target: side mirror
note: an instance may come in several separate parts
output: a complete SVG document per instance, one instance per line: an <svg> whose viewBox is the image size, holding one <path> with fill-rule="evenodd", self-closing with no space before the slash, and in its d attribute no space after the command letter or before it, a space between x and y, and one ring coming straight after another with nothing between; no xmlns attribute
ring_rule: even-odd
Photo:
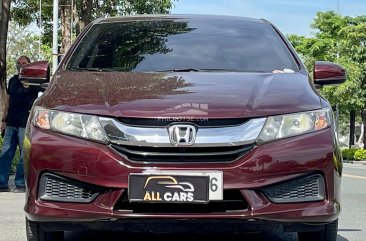
<svg viewBox="0 0 366 241"><path fill-rule="evenodd" d="M323 86L324 85L337 85L343 83L344 83L347 78L346 71L344 68L339 65L330 62L322 61L317 61L314 66L313 74L314 78L314 84L317 85Z"/></svg>
<svg viewBox="0 0 366 241"><path fill-rule="evenodd" d="M19 76L20 81L24 84L40 86L43 84L48 83L50 80L50 67L48 61L37 61L39 62L34 62L26 65L22 68L21 68Z"/></svg>

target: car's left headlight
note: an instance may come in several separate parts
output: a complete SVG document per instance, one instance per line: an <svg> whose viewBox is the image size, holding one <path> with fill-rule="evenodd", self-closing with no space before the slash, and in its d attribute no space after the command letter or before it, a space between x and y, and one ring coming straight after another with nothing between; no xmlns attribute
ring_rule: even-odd
<svg viewBox="0 0 366 241"><path fill-rule="evenodd" d="M323 109L320 110L305 112L290 114L275 116L268 117L264 126L258 138L257 142L260 143L271 141L298 135L312 132L324 129L330 126L333 120L332 115L331 109Z"/></svg>

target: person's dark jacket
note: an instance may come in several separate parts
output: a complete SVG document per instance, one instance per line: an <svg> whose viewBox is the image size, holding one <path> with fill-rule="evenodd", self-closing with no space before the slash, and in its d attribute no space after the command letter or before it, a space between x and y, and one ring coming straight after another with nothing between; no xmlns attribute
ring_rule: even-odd
<svg viewBox="0 0 366 241"><path fill-rule="evenodd" d="M29 113L34 102L38 96L38 92L41 91L39 87L30 86L26 89L20 81L18 75L14 75L9 81L7 92L9 96L9 106L6 121L7 126L18 127L25 127L28 119Z"/></svg>

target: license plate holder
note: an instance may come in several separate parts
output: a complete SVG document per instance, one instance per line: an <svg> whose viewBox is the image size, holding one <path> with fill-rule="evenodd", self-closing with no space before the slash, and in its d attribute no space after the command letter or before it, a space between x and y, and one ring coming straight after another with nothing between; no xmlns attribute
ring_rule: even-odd
<svg viewBox="0 0 366 241"><path fill-rule="evenodd" d="M209 200L209 177L205 175L191 175L193 176L185 175L150 174L139 173L137 174L131 174L129 177L128 197L130 202L139 202L162 203L207 203Z"/></svg>

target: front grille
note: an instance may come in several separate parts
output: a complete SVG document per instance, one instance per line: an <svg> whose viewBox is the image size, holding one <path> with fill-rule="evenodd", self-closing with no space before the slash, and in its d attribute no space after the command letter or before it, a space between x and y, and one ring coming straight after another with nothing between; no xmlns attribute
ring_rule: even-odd
<svg viewBox="0 0 366 241"><path fill-rule="evenodd" d="M87 185L75 182L56 175L47 173L48 174L43 174L40 180L39 191L39 196L41 200L55 201L72 202L87 203L93 201L98 194L97 191L92 188L87 187Z"/></svg>
<svg viewBox="0 0 366 241"><path fill-rule="evenodd" d="M263 190L265 194L272 202L277 203L305 202L316 201L324 200L325 196L325 188L323 176L319 174L314 174L314 175L303 177L293 180L271 186L268 187Z"/></svg>
<svg viewBox="0 0 366 241"><path fill-rule="evenodd" d="M134 213L157 213L161 214L172 213L221 213L239 211L247 210L249 206L247 202L239 190L224 190L223 195L223 200L210 201L210 202L206 204L196 203L176 203L172 204L166 203L139 203L129 202L128 197L128 190L125 190L122 195L120 199L116 204L115 209L121 211L126 211Z"/></svg>
<svg viewBox="0 0 366 241"><path fill-rule="evenodd" d="M129 160L137 162L167 162L171 163L178 162L184 163L191 162L189 163L202 162L228 162L233 161L238 158L242 156L250 151L254 148L254 144L238 146L214 147L152 147L138 146L118 145L112 144L111 146L114 150L123 155L127 157Z"/></svg>

